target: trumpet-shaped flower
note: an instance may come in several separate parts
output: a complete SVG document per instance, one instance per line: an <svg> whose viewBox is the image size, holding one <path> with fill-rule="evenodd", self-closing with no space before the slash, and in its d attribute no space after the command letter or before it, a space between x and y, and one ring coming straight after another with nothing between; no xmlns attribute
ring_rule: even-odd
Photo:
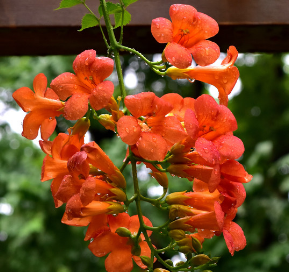
<svg viewBox="0 0 289 272"><path fill-rule="evenodd" d="M143 269L147 268L141 261L141 259L133 253L135 245L131 238L127 237L122 237L117 234L116 231L119 227L126 228L130 231L132 235L136 235L139 229L139 220L137 216L130 217L127 213L121 213L116 216L108 215L108 222L110 229L95 237L93 241L89 244L89 248L95 256L102 257L109 254L105 261L105 267L108 272L129 272L133 269L133 265L132 258L136 263L137 265ZM140 256L144 256L151 257L151 251L149 247L145 241L143 241L143 235L141 235L141 240L138 244L141 250ZM142 218L147 226L152 226L151 222L145 217ZM149 235L152 232L148 232Z"/></svg>
<svg viewBox="0 0 289 272"><path fill-rule="evenodd" d="M60 116L63 112L63 103L59 99L52 89L47 88L47 77L43 74L38 74L34 79L33 84L34 92L27 87L23 87L15 91L12 96L17 103L23 110L25 112L29 112L25 117L23 121L23 130L22 135L28 139L32 140L37 138L39 127L41 131L41 138L46 141L51 135L55 129L56 125L56 121L55 117Z"/></svg>
<svg viewBox="0 0 289 272"><path fill-rule="evenodd" d="M237 58L238 52L234 46L230 46L227 52L227 57L222 61L221 65L216 66L214 65L210 65L205 67L199 66L194 68L180 69L174 67L170 67L165 74L174 79L181 78L193 79L197 80L213 85L218 89L219 93L219 101L221 105L227 106L228 102L228 96L231 92L235 85L239 77L239 72L237 67L233 66Z"/></svg>
<svg viewBox="0 0 289 272"><path fill-rule="evenodd" d="M197 64L204 66L211 64L216 61L220 54L220 50L218 45L210 41L206 40L207 39L214 36L218 33L219 29L217 22L209 16L199 12L193 7L189 5L175 4L170 7L169 13L172 21L164 18L157 18L152 21L151 30L153 37L160 43L168 43L164 51L165 58L173 65L182 69L191 65L192 59L191 53L192 54Z"/></svg>
<svg viewBox="0 0 289 272"><path fill-rule="evenodd" d="M105 107L110 103L112 95L114 91L114 84L110 81L102 81L112 73L114 64L112 59L105 57L96 57L96 52L93 50L86 50L77 56L73 63L73 68L76 74L69 73L67 72L60 75L51 82L51 88L59 95L60 99L65 100L69 98L65 103L64 112L64 117L68 120L76 120L84 116L88 109L88 100L93 109L99 110Z"/></svg>

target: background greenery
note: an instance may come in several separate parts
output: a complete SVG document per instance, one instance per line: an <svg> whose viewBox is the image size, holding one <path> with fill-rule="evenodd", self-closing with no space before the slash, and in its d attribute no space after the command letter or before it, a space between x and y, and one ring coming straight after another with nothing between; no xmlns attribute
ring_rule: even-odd
<svg viewBox="0 0 289 272"><path fill-rule="evenodd" d="M223 237L216 237L204 243L205 252L222 257L214 271L226 271L237 272L248 271L261 272L289 271L289 206L288 202L289 180L289 67L284 61L286 55L243 55L237 62L241 74L242 92L230 100L229 107L237 118L239 127L235 134L243 140L246 150L240 161L245 165L247 171L254 176L253 180L245 185L247 192L246 201L239 210L236 221L244 230L247 240L247 245L245 249L231 257L226 247ZM85 228L71 227L60 223L64 208L55 209L50 190L50 182L40 183L40 176L43 154L36 145L11 131L4 119L0 125L0 271L17 272L68 272L105 271L103 267L104 258L98 259L87 248L88 243L83 241ZM32 88L32 82L35 75L43 71L50 81L60 73L72 70L72 63L75 56L51 56L49 57L10 57L0 58L0 98L2 102L2 115L5 110L18 107L11 98L12 92L23 85ZM192 84L186 81L174 81L169 78L161 78L151 72L147 66L134 56L124 56L122 60L125 74L132 73L138 78L138 85L133 89L129 90L129 94L153 90L160 96L168 92L177 92L184 96L196 97L202 93L208 93L208 86L198 82ZM112 132L106 131L94 121L91 130L91 137L103 147L117 166L121 165L125 150L125 146L121 142ZM147 174L140 165L141 190L145 194L153 194L149 187L158 188L156 182L147 178ZM158 211L144 206L145 213L155 225L161 224L165 219ZM176 178L171 180L170 191L190 188L191 184L187 181ZM162 236L153 236L153 241L157 247L165 245L166 239ZM57 131L64 131L70 124L60 119ZM126 174L129 186L131 185L131 176L128 168ZM110 78L117 86L117 78L115 72ZM172 257L171 252L163 258Z"/></svg>

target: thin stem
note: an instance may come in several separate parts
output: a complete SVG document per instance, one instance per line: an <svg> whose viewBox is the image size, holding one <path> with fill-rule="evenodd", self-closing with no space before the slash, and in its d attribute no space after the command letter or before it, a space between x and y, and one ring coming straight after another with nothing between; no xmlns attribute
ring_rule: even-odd
<svg viewBox="0 0 289 272"><path fill-rule="evenodd" d="M124 99L126 97L126 93L123 79L123 75L122 72L120 59L119 54L119 45L117 41L116 40L111 22L109 16L107 9L106 2L105 0L100 0L101 6L102 4L103 14L104 18L108 34L110 42L111 47L114 53L115 59L116 68L118 76L119 84L120 89L122 98Z"/></svg>
<svg viewBox="0 0 289 272"><path fill-rule="evenodd" d="M138 217L139 217L140 227L141 230L150 249L150 250L154 252L154 255L162 265L169 269L170 269L174 268L172 267L162 260L162 259L158 254L153 246L145 228L145 224L143 218L140 202L141 201L140 197L140 193L138 184L137 173L136 164L136 160L132 157L131 159L132 171L134 187L135 194L137 194L137 198L135 199ZM130 151L130 155L132 155L131 149Z"/></svg>
<svg viewBox="0 0 289 272"><path fill-rule="evenodd" d="M107 48L109 48L109 45L106 38L103 30L100 23L100 20L94 13L86 4L84 0L82 3L91 14L95 16L95 17L98 22L98 24L100 28L103 38Z"/></svg>
<svg viewBox="0 0 289 272"><path fill-rule="evenodd" d="M120 0L120 1L122 8L122 17L121 30L120 35L119 44L122 44L123 36L123 29L124 15L124 5L122 0Z"/></svg>
<svg viewBox="0 0 289 272"><path fill-rule="evenodd" d="M171 243L166 247L161 249L155 250L159 253L164 252L164 251L169 250L176 246L178 244L176 243Z"/></svg>
<svg viewBox="0 0 289 272"><path fill-rule="evenodd" d="M120 172L123 172L125 168L130 161L130 157L127 157L124 162L120 169L119 168Z"/></svg>

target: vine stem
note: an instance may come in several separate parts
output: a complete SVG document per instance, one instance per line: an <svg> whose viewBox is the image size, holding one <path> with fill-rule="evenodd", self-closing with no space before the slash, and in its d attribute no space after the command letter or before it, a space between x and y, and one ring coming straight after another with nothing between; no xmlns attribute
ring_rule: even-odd
<svg viewBox="0 0 289 272"><path fill-rule="evenodd" d="M119 45L115 37L113 29L109 16L107 9L106 1L104 0L100 0L101 5L103 10L103 14L110 42L110 47L112 50L114 54L115 59L115 63L118 77L120 90L121 91L121 95L123 99L123 101L126 96L126 92L124 84L123 76L122 72L120 59L119 52Z"/></svg>
<svg viewBox="0 0 289 272"><path fill-rule="evenodd" d="M89 12L94 16L95 16L95 17L98 22L98 24L100 28L103 38L107 48L109 48L109 45L105 36L104 32L100 23L100 20L94 13L87 5L84 0L83 2L82 0L82 3Z"/></svg>
<svg viewBox="0 0 289 272"><path fill-rule="evenodd" d="M130 151L131 160L132 170L133 181L134 187L134 191L137 196L135 200L137 211L138 216L140 224L140 229L143 234L148 245L151 251L154 252L154 255L163 266L171 270L174 268L172 267L165 262L163 260L156 251L154 247L151 242L146 230L140 203L141 201L140 193L138 183L137 172L136 165L136 161L132 155L131 149Z"/></svg>

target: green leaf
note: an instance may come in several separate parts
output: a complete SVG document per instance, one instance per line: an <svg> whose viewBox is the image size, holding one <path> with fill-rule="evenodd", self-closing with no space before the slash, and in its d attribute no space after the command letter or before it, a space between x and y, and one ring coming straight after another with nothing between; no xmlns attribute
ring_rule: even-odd
<svg viewBox="0 0 289 272"><path fill-rule="evenodd" d="M118 12L121 12L122 8L120 4L116 4L109 2L106 3L108 14L114 14ZM100 7L99 5L98 11L100 15L101 18L103 15L102 5L100 3Z"/></svg>
<svg viewBox="0 0 289 272"><path fill-rule="evenodd" d="M139 0L122 0L122 1L125 6L126 7L127 7L131 4L138 1Z"/></svg>
<svg viewBox="0 0 289 272"><path fill-rule="evenodd" d="M55 10L57 10L65 8L69 8L79 4L82 4L82 1L80 0L62 0L59 7Z"/></svg>
<svg viewBox="0 0 289 272"><path fill-rule="evenodd" d="M94 15L90 14L86 14L82 19L82 28L78 31L81 31L87 28L93 27L98 25L99 22Z"/></svg>
<svg viewBox="0 0 289 272"><path fill-rule="evenodd" d="M122 12L118 12L114 14L115 20L115 26L114 28L120 27L122 24ZM131 15L128 11L124 10L123 26L128 25L131 20Z"/></svg>

